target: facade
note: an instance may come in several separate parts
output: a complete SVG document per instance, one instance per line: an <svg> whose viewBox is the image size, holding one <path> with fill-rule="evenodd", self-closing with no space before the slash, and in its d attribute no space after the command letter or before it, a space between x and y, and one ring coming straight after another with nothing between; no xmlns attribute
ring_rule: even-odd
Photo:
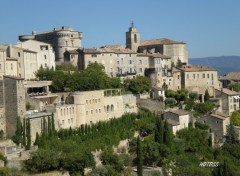
<svg viewBox="0 0 240 176"><path fill-rule="evenodd" d="M22 78L10 76L3 76L3 80L0 81L0 95L1 99L0 106L1 106L0 111L1 128L3 128L2 130L4 131L6 135L11 136L15 134L16 127L17 121L17 117L19 117L22 119L24 118L25 110L25 93L23 85L24 85L23 80Z"/></svg>
<svg viewBox="0 0 240 176"><path fill-rule="evenodd" d="M86 68L91 63L97 62L98 63L102 64L105 68L105 72L110 76L115 76L132 75L136 75L136 67L135 62L137 62L137 53L129 49L125 49L121 48L117 49L113 49L106 47L101 47L103 48L99 48L81 49L79 51L79 62L78 60L79 69L82 70Z"/></svg>
<svg viewBox="0 0 240 176"><path fill-rule="evenodd" d="M137 30L133 23L129 29L127 33L126 31L126 48L132 49L134 51L140 53L160 53L163 55L170 57L172 62L176 65L178 62L178 60L180 60L182 64L187 65L188 63L188 54L186 46L186 43L185 43L181 41L174 41L166 38L149 40L141 41L140 38L140 34Z"/></svg>
<svg viewBox="0 0 240 176"><path fill-rule="evenodd" d="M176 134L176 132L182 129L187 128L188 128L188 125L190 121L191 121L189 112L178 109L179 110L171 110L164 113L164 119L167 120L168 124L172 127L172 131L175 136Z"/></svg>
<svg viewBox="0 0 240 176"><path fill-rule="evenodd" d="M219 79L219 81L223 82L222 83L222 87L224 88L227 88L229 84L236 83L240 83L240 72L232 72L224 76L221 76Z"/></svg>
<svg viewBox="0 0 240 176"><path fill-rule="evenodd" d="M220 102L221 107L219 108L222 113L229 115L231 115L233 111L239 110L239 106L240 100L239 102L240 97L240 93L236 92L237 91L232 91L228 89L224 88L220 89L215 89L215 98L218 98Z"/></svg>
<svg viewBox="0 0 240 176"><path fill-rule="evenodd" d="M227 126L230 125L230 120L229 116L218 112L211 114L198 118L197 121L201 123L206 124L209 126L210 130L210 132L213 132L214 134L215 143L216 142L223 142L225 141L225 137L227 133Z"/></svg>
<svg viewBox="0 0 240 176"><path fill-rule="evenodd" d="M33 40L26 40L28 41L21 42L16 45L14 46L16 46L23 49L34 51L37 53L37 69L44 68L55 69L55 54L51 45L47 43L37 41Z"/></svg>
<svg viewBox="0 0 240 176"><path fill-rule="evenodd" d="M37 34L34 30L32 33L32 35L25 35L19 36L19 39L21 42L29 40L35 40L50 44L51 44L55 53L55 61L59 62L63 62L64 60L64 52L68 50L73 50L82 47L81 40L82 42L82 32L80 32L76 31L69 27L65 26L64 26L60 28L54 28L52 31L40 33Z"/></svg>
<svg viewBox="0 0 240 176"><path fill-rule="evenodd" d="M182 89L186 89L189 91L204 95L205 91L208 90L211 97L212 96L214 95L214 88L218 88L220 87L218 79L218 75L216 70L205 66L185 66L181 68L177 68L179 71L180 69L181 77L181 87ZM176 72L174 73L180 75L178 74L180 73Z"/></svg>

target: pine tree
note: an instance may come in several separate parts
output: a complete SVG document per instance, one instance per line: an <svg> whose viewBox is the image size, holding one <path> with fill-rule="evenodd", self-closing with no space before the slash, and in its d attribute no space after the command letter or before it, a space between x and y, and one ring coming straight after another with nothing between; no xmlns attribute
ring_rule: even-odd
<svg viewBox="0 0 240 176"><path fill-rule="evenodd" d="M143 176L143 157L141 143L139 136L137 139L137 175L139 176Z"/></svg>

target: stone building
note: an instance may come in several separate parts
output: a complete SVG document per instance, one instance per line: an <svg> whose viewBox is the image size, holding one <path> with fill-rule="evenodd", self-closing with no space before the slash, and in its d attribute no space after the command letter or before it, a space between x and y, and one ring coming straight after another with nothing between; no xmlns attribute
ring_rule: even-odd
<svg viewBox="0 0 240 176"><path fill-rule="evenodd" d="M180 41L174 41L166 38L149 40L141 41L140 36L140 34L132 22L131 26L126 34L126 47L135 51L135 52L142 53L160 53L163 55L170 57L172 62L176 65L178 62L178 60L180 60L182 64L187 65L188 63L188 54L186 46L186 43Z"/></svg>
<svg viewBox="0 0 240 176"><path fill-rule="evenodd" d="M240 83L240 72L232 72L224 76L221 76L219 79L219 81L223 82L222 83L222 87L224 88L227 88L229 84L236 83Z"/></svg>
<svg viewBox="0 0 240 176"><path fill-rule="evenodd" d="M212 96L214 95L214 88L219 88L220 86L220 84L218 80L218 74L216 70L212 68L210 68L206 66L185 66L181 68L177 68L180 72L181 75L178 74L180 73L176 71L175 74L177 74L176 78L177 77L181 79L181 87L182 89L186 89L189 91L204 95L205 91L208 90L211 97Z"/></svg>
<svg viewBox="0 0 240 176"><path fill-rule="evenodd" d="M178 109L176 110L172 110L165 112L163 116L164 116L164 119L167 120L168 124L171 126L173 134L176 135L176 132L182 129L187 128L188 128L188 126L191 120L191 117L189 112Z"/></svg>
<svg viewBox="0 0 240 176"><path fill-rule="evenodd" d="M228 115L231 115L233 111L239 110L239 106L240 100L239 102L240 97L240 93L224 88L220 89L215 89L215 98L216 98L220 101L219 106L220 104L219 111L221 112Z"/></svg>
<svg viewBox="0 0 240 176"><path fill-rule="evenodd" d="M82 47L81 40L82 42L82 32L80 32L76 31L69 27L65 26L64 26L60 28L55 28L51 31L47 32L37 33L34 31L33 30L32 35L25 35L19 36L19 40L23 42L24 41L31 40L35 40L47 43L52 45L53 49L53 50L55 53L55 60L58 62L63 62L64 60L64 52L68 50L73 50Z"/></svg>
<svg viewBox="0 0 240 176"><path fill-rule="evenodd" d="M1 74L3 75L7 75L24 78L26 80L35 79L35 73L38 69L37 64L37 52L31 50L25 49L10 45L2 45L0 48L4 49L5 51L5 56L1 59L1 63L0 63L3 68Z"/></svg>
<svg viewBox="0 0 240 176"><path fill-rule="evenodd" d="M209 130L214 133L214 136L215 142L219 142L221 143L225 141L225 139L227 132L227 126L230 125L230 120L229 116L218 112L216 112L211 114L203 116L204 117L197 118L197 121L201 123L206 124L208 125L210 129Z"/></svg>
<svg viewBox="0 0 240 176"><path fill-rule="evenodd" d="M56 70L55 69L55 54L51 45L47 43L42 42L34 40L26 40L28 41L20 42L14 46L27 50L30 50L36 52L37 54L37 69L44 68L48 68Z"/></svg>
<svg viewBox="0 0 240 176"><path fill-rule="evenodd" d="M7 136L11 136L14 135L16 128L17 121L17 117L19 117L23 120L25 113L25 95L23 79L18 77L8 76L3 76L3 80L0 81L0 94L1 100L0 99L1 112L0 110L1 117L0 115L1 121L1 127ZM4 123L5 120L5 125Z"/></svg>

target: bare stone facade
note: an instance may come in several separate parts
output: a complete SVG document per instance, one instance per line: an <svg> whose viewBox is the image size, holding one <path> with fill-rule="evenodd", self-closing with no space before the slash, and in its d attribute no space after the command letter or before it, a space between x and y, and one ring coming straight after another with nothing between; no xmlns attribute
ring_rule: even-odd
<svg viewBox="0 0 240 176"><path fill-rule="evenodd" d="M64 52L68 50L72 50L80 48L82 45L81 46L82 36L82 32L80 32L73 30L73 29L66 26L61 27L63 28L54 28L52 31L48 32L39 33L37 34L34 30L32 34L33 35L27 35L19 36L19 41L35 40L51 44L55 53L55 61L60 62L58 61L63 62L64 60Z"/></svg>

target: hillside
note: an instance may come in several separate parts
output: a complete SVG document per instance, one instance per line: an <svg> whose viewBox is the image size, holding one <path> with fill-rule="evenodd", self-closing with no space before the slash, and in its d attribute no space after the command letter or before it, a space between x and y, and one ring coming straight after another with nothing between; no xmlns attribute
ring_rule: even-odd
<svg viewBox="0 0 240 176"><path fill-rule="evenodd" d="M205 65L214 68L218 70L219 75L224 75L230 72L240 72L240 56L222 56L218 57L214 57L196 58L189 58L189 63L192 65Z"/></svg>

